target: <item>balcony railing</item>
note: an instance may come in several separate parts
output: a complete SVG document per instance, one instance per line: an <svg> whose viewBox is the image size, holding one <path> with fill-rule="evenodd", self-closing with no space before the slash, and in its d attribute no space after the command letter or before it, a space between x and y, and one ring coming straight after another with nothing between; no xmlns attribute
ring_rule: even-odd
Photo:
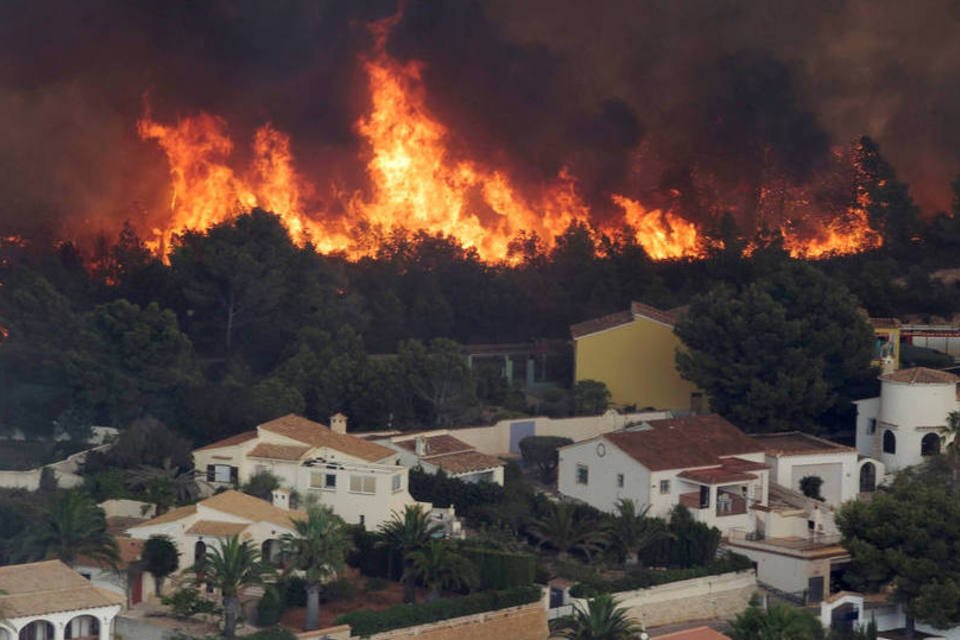
<svg viewBox="0 0 960 640"><path fill-rule="evenodd" d="M716 516L720 517L725 516L741 515L747 513L747 500L743 497L732 493L724 492L719 492L717 500Z"/></svg>

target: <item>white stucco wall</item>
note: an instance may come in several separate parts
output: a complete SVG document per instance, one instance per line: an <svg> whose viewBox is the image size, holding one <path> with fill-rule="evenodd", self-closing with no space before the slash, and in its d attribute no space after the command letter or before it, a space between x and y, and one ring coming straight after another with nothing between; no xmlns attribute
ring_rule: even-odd
<svg viewBox="0 0 960 640"><path fill-rule="evenodd" d="M80 609L69 611L52 613L39 616L6 618L0 624L0 640L6 640L3 634L11 634L6 638L16 638L20 631L36 620L42 620L51 623L54 628L54 635L53 640L64 640L67 626L77 617L88 615L97 619L100 627L99 640L109 640L113 638L113 622L121 608L119 604L114 606Z"/></svg>
<svg viewBox="0 0 960 640"><path fill-rule="evenodd" d="M945 425L947 414L960 408L956 387L953 383L941 384L911 384L883 381L877 418L877 431L875 443L878 449L876 457L883 462L888 472L896 472L906 467L922 463L924 459L921 455L921 439L928 433L937 433L938 428ZM882 452L882 439L884 430L891 430L896 438L896 452L892 454Z"/></svg>
<svg viewBox="0 0 960 640"><path fill-rule="evenodd" d="M633 500L638 507L651 506L650 515L660 515L662 501L651 495L651 474L645 467L603 437L561 448L559 452L558 489L561 494L580 500L602 511L614 512L617 501L622 498ZM578 465L584 465L588 470L588 484L578 483ZM623 487L618 487L618 474L623 474ZM605 454L600 457L597 448L601 443Z"/></svg>

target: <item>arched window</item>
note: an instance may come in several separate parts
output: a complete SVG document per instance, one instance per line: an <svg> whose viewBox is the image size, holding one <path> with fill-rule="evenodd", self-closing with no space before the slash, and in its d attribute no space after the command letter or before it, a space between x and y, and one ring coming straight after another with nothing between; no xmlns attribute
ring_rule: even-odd
<svg viewBox="0 0 960 640"><path fill-rule="evenodd" d="M871 462L866 462L861 466L860 473L860 493L867 493L875 491L876 485L876 466Z"/></svg>
<svg viewBox="0 0 960 640"><path fill-rule="evenodd" d="M200 539L195 545L195 554L194 561L195 565L199 566L203 565L206 559L206 554L207 548L205 543Z"/></svg>
<svg viewBox="0 0 960 640"><path fill-rule="evenodd" d="M82 615L74 618L67 624L65 635L66 640L99 640L100 634L100 625L98 619L90 615Z"/></svg>
<svg viewBox="0 0 960 640"><path fill-rule="evenodd" d="M32 622L22 629L19 634L19 640L54 640L55 632L53 625L49 622L42 620L37 620Z"/></svg>
<svg viewBox="0 0 960 640"><path fill-rule="evenodd" d="M882 448L884 453L892 454L896 454L896 435L890 430L886 430L883 435Z"/></svg>
<svg viewBox="0 0 960 640"><path fill-rule="evenodd" d="M940 452L941 440L938 434L933 433L929 433L924 435L921 441L921 456L930 456L938 454Z"/></svg>

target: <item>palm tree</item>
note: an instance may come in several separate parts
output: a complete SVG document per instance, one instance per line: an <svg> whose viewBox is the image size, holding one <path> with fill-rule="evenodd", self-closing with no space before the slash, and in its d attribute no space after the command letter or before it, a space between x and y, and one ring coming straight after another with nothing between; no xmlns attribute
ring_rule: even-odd
<svg viewBox="0 0 960 640"><path fill-rule="evenodd" d="M333 512L329 506L311 505L307 507L307 518L292 521L296 534L284 534L281 539L283 554L291 568L304 572L307 598L306 630L313 630L319 628L319 595L321 584L344 569L346 556L352 546L352 542L343 520Z"/></svg>
<svg viewBox="0 0 960 640"><path fill-rule="evenodd" d="M417 505L407 505L402 514L395 511L391 520L382 524L379 529L380 539L380 544L399 554L403 560L404 566L404 571L401 579L404 586L404 601L408 603L415 601L415 579L410 569L412 561L411 554L425 548L442 530L441 525L430 522L428 514Z"/></svg>
<svg viewBox="0 0 960 640"><path fill-rule="evenodd" d="M235 631L240 610L239 592L245 587L263 584L266 576L273 570L261 561L260 553L250 541L241 541L236 534L223 540L219 546L215 546L207 551L201 566L195 566L193 570L198 580L211 584L220 591L224 615L224 637L232 640L235 636Z"/></svg>
<svg viewBox="0 0 960 640"><path fill-rule="evenodd" d="M948 455L948 461L951 468L952 476L952 484L955 489L958 487L958 474L960 474L960 411L953 411L948 414L946 422L946 426L941 429L944 439L950 440L946 447Z"/></svg>
<svg viewBox="0 0 960 640"><path fill-rule="evenodd" d="M437 600L442 589L474 588L479 582L479 576L476 567L469 559L453 550L449 542L433 539L425 547L410 553L410 562L407 570L412 574L412 580L420 580L428 590L427 601Z"/></svg>
<svg viewBox="0 0 960 640"><path fill-rule="evenodd" d="M773 602L765 609L754 603L730 622L731 628L729 634L732 640L818 640L824 637L823 627L818 618L809 611L777 602Z"/></svg>
<svg viewBox="0 0 960 640"><path fill-rule="evenodd" d="M165 458L161 467L142 465L138 468L127 472L127 484L133 490L143 492L147 501L155 504L158 515L165 513L176 501L182 504L195 502L199 497L199 487L192 469L184 470L172 464L171 458Z"/></svg>
<svg viewBox="0 0 960 640"><path fill-rule="evenodd" d="M61 492L48 507L38 525L27 531L24 541L24 557L29 558L57 558L72 567L81 554L96 561L105 561L115 566L119 556L116 540L107 531L105 515L89 495L78 490Z"/></svg>
<svg viewBox="0 0 960 640"><path fill-rule="evenodd" d="M579 550L589 555L601 547L607 538L604 528L597 523L579 517L577 506L571 503L551 503L545 516L531 522L526 529L542 544L548 544L556 549L560 560L566 560L570 551Z"/></svg>
<svg viewBox="0 0 960 640"><path fill-rule="evenodd" d="M644 631L643 626L634 618L628 615L627 610L619 606L611 594L602 594L589 600L586 607L579 604L575 605L573 614L561 622L556 631L557 635L568 640L627 640L640 636Z"/></svg>
<svg viewBox="0 0 960 640"><path fill-rule="evenodd" d="M617 513L611 522L610 533L611 540L625 553L626 564L635 565L639 563L639 554L646 548L670 535L665 522L661 519L646 517L650 506L645 506L638 511L633 500L622 498L615 504Z"/></svg>

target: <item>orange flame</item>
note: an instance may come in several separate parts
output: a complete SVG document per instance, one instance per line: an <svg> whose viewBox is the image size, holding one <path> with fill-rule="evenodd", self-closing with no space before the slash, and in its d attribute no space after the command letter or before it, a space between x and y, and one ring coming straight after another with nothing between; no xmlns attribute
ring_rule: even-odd
<svg viewBox="0 0 960 640"><path fill-rule="evenodd" d="M239 173L230 162L234 147L223 119L205 114L182 119L174 125L160 124L147 115L137 124L141 138L156 141L167 156L172 184L170 221L155 231L147 246L166 257L173 235L185 229L204 230L256 206L276 213L297 243L311 242L321 252L339 251L354 259L375 252L365 232L379 238L397 231L450 235L488 262L511 261L510 242L524 234L536 234L545 250L573 223L590 223L592 213L577 191L576 180L564 169L548 184L521 188L503 171L472 158L453 157L450 132L428 109L418 61L401 64L386 53L386 38L399 16L374 23L375 47L362 61L370 96L370 111L355 121L356 132L364 139L369 191L343 194L331 185L331 194L343 205L337 212L310 209L317 189L297 174L288 136L267 124L254 133L251 167ZM672 210L649 209L625 195L611 194L612 201L623 211L622 223L634 228L637 241L654 260L704 257L708 243L696 225ZM815 258L879 246L880 236L869 227L863 206L859 206L805 238L787 223L782 228L788 250L796 257ZM605 222L598 231L617 232L617 220Z"/></svg>

